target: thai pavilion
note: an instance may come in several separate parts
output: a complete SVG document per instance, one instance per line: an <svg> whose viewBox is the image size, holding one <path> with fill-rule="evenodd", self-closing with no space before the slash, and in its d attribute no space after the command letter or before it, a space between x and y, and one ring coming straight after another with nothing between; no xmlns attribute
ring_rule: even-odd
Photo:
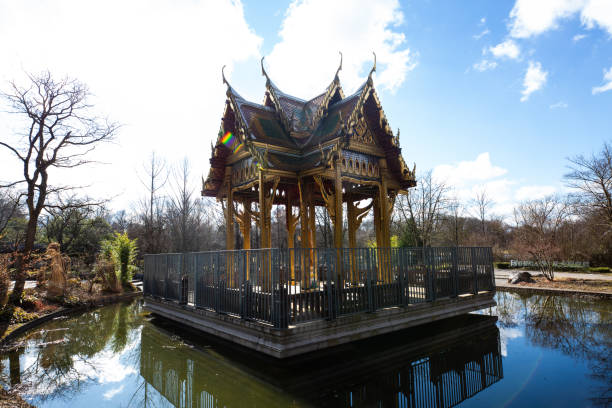
<svg viewBox="0 0 612 408"><path fill-rule="evenodd" d="M224 203L227 230L226 249L234 249L234 220L238 223L243 237L244 249L250 249L251 221L257 222L260 228L262 248L271 248L271 210L273 205L285 206L288 248L295 248L294 237L296 226L300 224L300 243L302 248L315 248L315 206L322 206L326 208L334 226L334 247L343 248L343 207L346 202L349 248L356 247L356 232L363 219L372 208L376 230L376 243L378 248L390 248L390 221L395 199L397 195L416 185L414 169L410 170L402 157L398 132L394 135L382 108L373 84L372 74L376 71L376 60L374 55L374 64L364 84L352 95L345 97L338 75L342 67L342 59L333 79L324 92L308 101L283 93L271 80L265 70L262 57L262 73L266 78L266 90L262 104L247 101L239 95L223 76L223 80L227 87L227 97L218 139L212 149L209 175L203 183L202 195L216 198ZM369 199L370 204L360 208L357 203Z"/></svg>
<svg viewBox="0 0 612 408"><path fill-rule="evenodd" d="M323 93L307 101L286 94L276 87L265 71L262 58L262 72L266 79L266 91L262 105L246 101L227 83L227 97L218 138L213 146L210 171L203 183L202 195L221 200L225 212L227 250L177 254L145 254L144 294L146 308L155 314L271 356L284 358L317 351L352 341L403 329L493 306L495 289L491 248L390 248L390 220L396 196L416 185L414 170L407 167L401 154L399 135L392 132L373 85L376 61L363 85L353 95L345 96L338 77L342 61L332 81ZM334 225L334 248L315 248L315 209L324 206ZM271 248L271 210L274 205L285 207L288 243L284 248ZM376 233L376 248L356 248L356 234L362 219L372 212ZM259 223L261 248L250 249L251 225ZM245 248L235 248L235 222L240 228ZM345 205L348 230L348 248L343 247L343 224ZM299 224L299 238L294 239Z"/></svg>

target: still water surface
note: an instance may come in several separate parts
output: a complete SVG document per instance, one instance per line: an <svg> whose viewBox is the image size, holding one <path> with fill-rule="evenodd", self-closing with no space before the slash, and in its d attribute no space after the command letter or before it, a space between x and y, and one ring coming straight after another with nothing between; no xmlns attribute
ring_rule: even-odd
<svg viewBox="0 0 612 408"><path fill-rule="evenodd" d="M366 407L442 407L455 406L493 407L564 406L571 407L612 406L612 306L609 301L557 296L528 296L499 292L496 296L498 306L479 314L468 315L405 331L282 362L227 345L198 333L186 332L167 322L152 318L143 308L141 301L108 306L74 317L49 322L29 334L18 351L0 356L0 381L7 387L18 387L28 401L39 407L249 407L361 406Z"/></svg>

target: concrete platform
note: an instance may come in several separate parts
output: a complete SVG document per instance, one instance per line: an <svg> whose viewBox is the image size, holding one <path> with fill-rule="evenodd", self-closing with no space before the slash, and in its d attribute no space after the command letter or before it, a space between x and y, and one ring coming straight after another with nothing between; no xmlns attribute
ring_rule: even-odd
<svg viewBox="0 0 612 408"><path fill-rule="evenodd" d="M269 325L254 321L244 320L237 316L222 314L145 296L145 307L153 313L160 316L257 351L278 358L285 358L331 347L374 336L408 328L481 309L495 306L493 290L472 295L464 295L454 298L437 299L435 302L414 304L404 307L394 307L378 310L374 312L339 316L333 320L319 320L300 324L284 329L276 329Z"/></svg>

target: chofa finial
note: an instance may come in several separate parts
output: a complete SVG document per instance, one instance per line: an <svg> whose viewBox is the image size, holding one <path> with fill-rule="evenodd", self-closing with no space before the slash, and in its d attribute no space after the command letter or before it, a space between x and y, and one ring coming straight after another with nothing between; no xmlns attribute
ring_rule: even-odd
<svg viewBox="0 0 612 408"><path fill-rule="evenodd" d="M374 63L372 68L369 74L370 78L371 76L376 70L376 56L375 52L373 52L374 59Z"/></svg>
<svg viewBox="0 0 612 408"><path fill-rule="evenodd" d="M339 51L340 57L340 63L335 75L337 78L339 73L342 68L343 56L341 51Z"/></svg>
<svg viewBox="0 0 612 408"><path fill-rule="evenodd" d="M230 85L228 81L227 81L225 76L224 74L224 70L226 66L227 65L223 65L222 70L222 75L223 83L225 84L229 87Z"/></svg>
<svg viewBox="0 0 612 408"><path fill-rule="evenodd" d="M262 75L266 77L267 80L269 80L269 78L267 72L265 71L264 64L264 60L265 56L262 56L261 61L261 65Z"/></svg>

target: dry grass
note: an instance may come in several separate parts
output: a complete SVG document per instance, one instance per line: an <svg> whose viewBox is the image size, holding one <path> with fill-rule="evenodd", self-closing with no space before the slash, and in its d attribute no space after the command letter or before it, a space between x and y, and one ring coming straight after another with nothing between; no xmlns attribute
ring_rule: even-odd
<svg viewBox="0 0 612 408"><path fill-rule="evenodd" d="M557 278L552 282L543 277L532 277L536 281L532 283L521 282L516 285L522 286L544 288L566 289L571 290L576 290L588 292L603 292L612 293L612 281L568 278Z"/></svg>

